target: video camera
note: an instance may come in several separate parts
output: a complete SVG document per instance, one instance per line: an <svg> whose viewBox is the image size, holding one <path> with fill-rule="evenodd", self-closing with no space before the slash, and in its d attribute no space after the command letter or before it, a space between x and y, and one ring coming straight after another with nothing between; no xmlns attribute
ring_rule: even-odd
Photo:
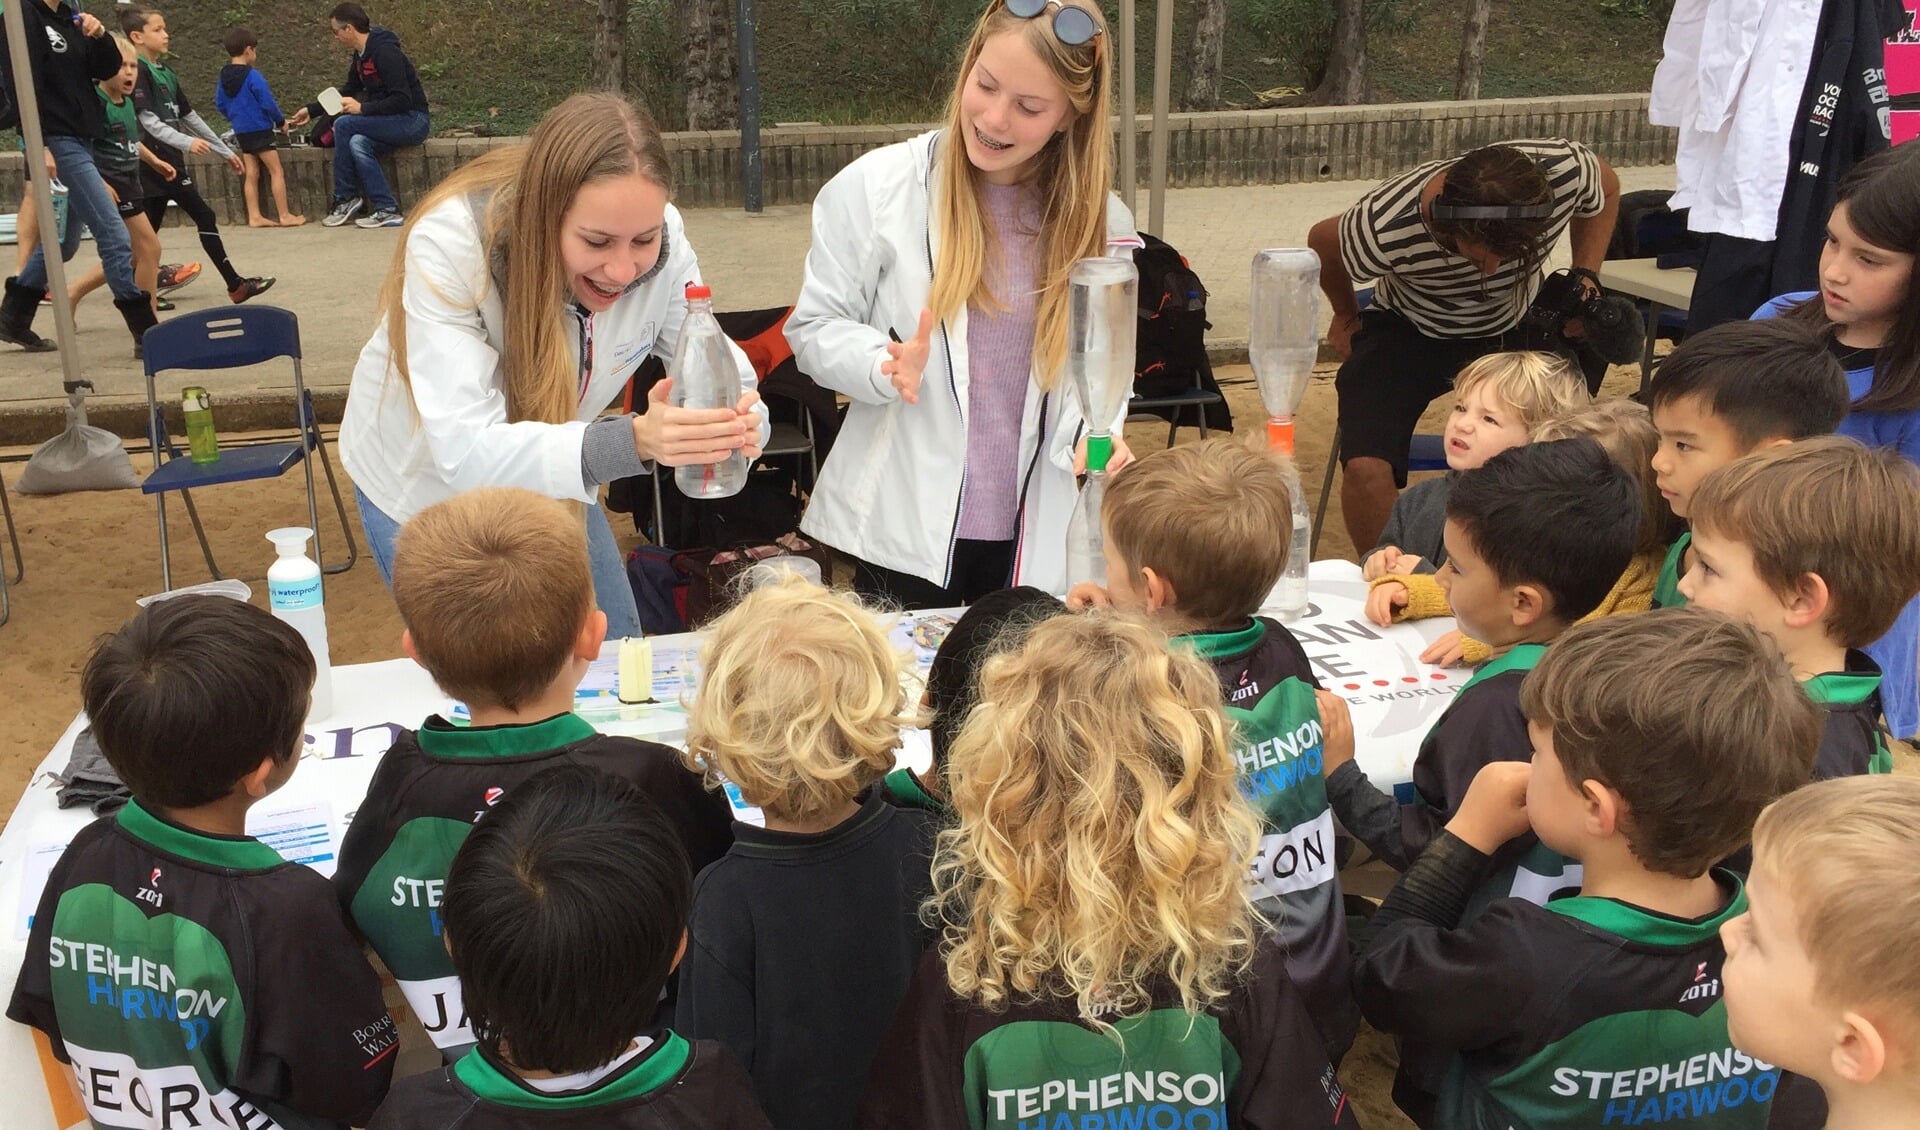
<svg viewBox="0 0 1920 1130"><path fill-rule="evenodd" d="M1602 294L1589 295L1581 284L1583 278L1596 281L1590 272L1561 270L1546 276L1521 325L1556 347L1572 344L1565 334L1566 323L1577 318L1585 329L1585 341L1610 363L1630 363L1640 360L1644 343L1644 331L1639 310L1630 299Z"/></svg>

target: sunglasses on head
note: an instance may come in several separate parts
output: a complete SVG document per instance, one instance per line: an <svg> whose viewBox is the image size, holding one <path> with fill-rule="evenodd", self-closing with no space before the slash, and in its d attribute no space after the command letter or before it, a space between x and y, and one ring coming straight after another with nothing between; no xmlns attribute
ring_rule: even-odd
<svg viewBox="0 0 1920 1130"><path fill-rule="evenodd" d="M1036 19L1050 7L1057 9L1052 17L1051 24L1055 36L1064 44L1071 46L1086 45L1102 33L1091 13L1084 9L1069 5L1062 0L1004 0L1005 9L1016 18Z"/></svg>

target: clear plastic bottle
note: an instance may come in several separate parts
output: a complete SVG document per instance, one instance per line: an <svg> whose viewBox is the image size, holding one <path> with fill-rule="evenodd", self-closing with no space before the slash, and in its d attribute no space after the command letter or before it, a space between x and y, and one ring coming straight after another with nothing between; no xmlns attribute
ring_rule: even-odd
<svg viewBox="0 0 1920 1130"><path fill-rule="evenodd" d="M271 530L265 536L278 550L278 557L267 573L271 614L297 629L314 656L317 668L309 719L320 719L330 715L332 694L329 652L321 568L306 554L307 543L315 536L313 530L305 527L290 527Z"/></svg>
<svg viewBox="0 0 1920 1130"><path fill-rule="evenodd" d="M672 405L698 409L734 408L741 395L739 376L728 339L713 314L710 288L698 284L686 287L688 309L669 374L673 382L670 397ZM696 499L715 499L734 495L744 487L749 468L745 456L737 449L720 463L686 465L675 468L675 483L685 496Z"/></svg>
<svg viewBox="0 0 1920 1130"><path fill-rule="evenodd" d="M1288 478L1292 525L1288 560L1276 593L1276 612L1283 621L1303 618L1310 609L1307 573L1311 555L1311 523L1295 459L1294 419L1317 357L1319 257L1310 248L1281 248L1258 251L1252 264L1250 356L1260 394L1268 413L1267 434L1270 450L1283 461Z"/></svg>
<svg viewBox="0 0 1920 1130"><path fill-rule="evenodd" d="M1105 587L1107 574L1102 519L1102 511L1107 474L1104 470L1090 468L1071 514L1067 536L1067 582L1069 587L1089 582Z"/></svg>
<svg viewBox="0 0 1920 1130"><path fill-rule="evenodd" d="M1285 460L1291 506L1291 537L1288 559L1277 589L1276 613L1283 622L1304 618L1310 610L1307 569L1311 555L1311 522L1297 468L1290 457Z"/></svg>

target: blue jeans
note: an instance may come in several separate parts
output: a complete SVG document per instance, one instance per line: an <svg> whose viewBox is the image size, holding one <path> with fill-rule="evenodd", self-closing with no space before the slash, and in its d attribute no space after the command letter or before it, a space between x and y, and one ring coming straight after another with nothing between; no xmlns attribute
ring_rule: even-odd
<svg viewBox="0 0 1920 1130"><path fill-rule="evenodd" d="M54 155L60 179L68 189L69 220L61 248L63 263L71 259L79 246L82 224L92 231L110 289L117 299L136 300L143 294L134 278L130 235L96 167L89 143L72 137L57 136L45 138L45 145ZM47 288L47 275L44 246L37 247L16 279L20 285L36 291Z"/></svg>
<svg viewBox="0 0 1920 1130"><path fill-rule="evenodd" d="M381 154L396 148L424 143L430 133L430 115L423 110L393 115L344 115L334 120L334 184L333 197L334 203L364 195L375 211L399 211L398 203L392 193L378 159Z"/></svg>
<svg viewBox="0 0 1920 1130"><path fill-rule="evenodd" d="M625 569L625 565L604 510L598 504L588 507L587 525L589 561L597 604L608 618L608 639L643 635L637 607ZM356 487L354 494L371 554L385 582L391 586L394 545L401 526L382 511Z"/></svg>

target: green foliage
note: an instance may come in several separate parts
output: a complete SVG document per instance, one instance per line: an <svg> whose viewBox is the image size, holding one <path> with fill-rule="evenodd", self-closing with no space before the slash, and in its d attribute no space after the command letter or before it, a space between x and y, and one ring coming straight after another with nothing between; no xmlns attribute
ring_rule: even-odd
<svg viewBox="0 0 1920 1130"><path fill-rule="evenodd" d="M1244 23L1247 31L1294 68L1293 79L1308 91L1318 86L1325 73L1331 49L1334 14L1331 0L1243 0L1230 12ZM1382 40L1416 31L1420 24L1418 13L1402 0L1367 0L1365 9L1370 48Z"/></svg>

